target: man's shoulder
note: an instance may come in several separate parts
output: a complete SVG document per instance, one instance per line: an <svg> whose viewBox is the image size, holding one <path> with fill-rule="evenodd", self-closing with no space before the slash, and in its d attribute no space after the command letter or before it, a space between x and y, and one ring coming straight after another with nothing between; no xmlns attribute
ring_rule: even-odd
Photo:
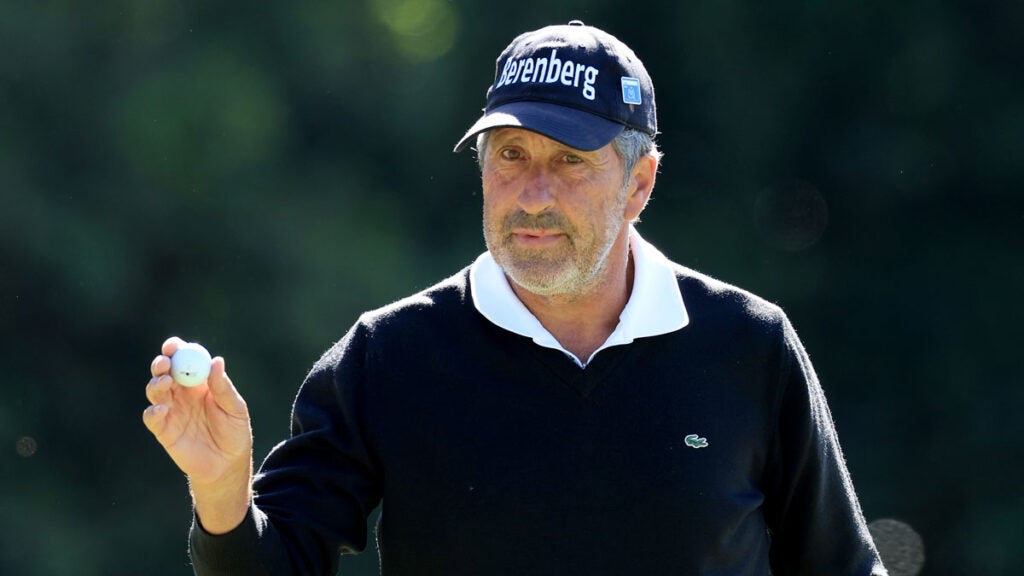
<svg viewBox="0 0 1024 576"><path fill-rule="evenodd" d="M342 357L353 352L358 356L373 350L378 353L382 350L410 351L422 348L426 343L445 340L444 330L456 332L465 325L464 318L467 307L472 310L467 267L423 290L381 307L364 312L341 339L333 344L314 365L313 372L332 371L337 368Z"/></svg>
<svg viewBox="0 0 1024 576"><path fill-rule="evenodd" d="M717 319L722 320L730 319L736 321L743 320L767 327L777 327L785 322L785 314L780 306L745 289L673 262L671 264L689 315L696 321Z"/></svg>
<svg viewBox="0 0 1024 576"><path fill-rule="evenodd" d="M453 319L460 309L472 308L469 284L469 268L467 267L423 290L378 308L363 313L357 322L375 332L393 326L414 326L421 323L435 321L439 318Z"/></svg>

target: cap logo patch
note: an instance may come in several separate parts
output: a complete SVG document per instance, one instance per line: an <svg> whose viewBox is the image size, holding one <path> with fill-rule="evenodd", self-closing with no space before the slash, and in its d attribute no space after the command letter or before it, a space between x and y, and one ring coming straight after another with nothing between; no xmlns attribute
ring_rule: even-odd
<svg viewBox="0 0 1024 576"><path fill-rule="evenodd" d="M508 58L494 87L495 89L518 83L544 83L549 84L560 83L561 85L581 88L582 95L588 100L594 100L596 96L595 84L599 71L595 67L580 63L575 63L571 60L563 60L557 57L557 49L553 49L547 57L541 56L534 58L529 57L517 59ZM637 98L639 98L639 84L637 80Z"/></svg>
<svg viewBox="0 0 1024 576"><path fill-rule="evenodd" d="M623 102L627 104L639 105L642 104L640 83L639 79L631 77L624 77L621 78L622 96Z"/></svg>

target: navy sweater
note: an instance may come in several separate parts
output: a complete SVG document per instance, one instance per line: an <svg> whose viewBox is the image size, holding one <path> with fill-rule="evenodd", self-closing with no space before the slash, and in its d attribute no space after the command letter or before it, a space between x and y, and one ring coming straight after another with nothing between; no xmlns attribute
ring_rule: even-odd
<svg viewBox="0 0 1024 576"><path fill-rule="evenodd" d="M468 269L421 293L364 316L314 367L295 399L291 437L271 451L255 481L256 496L247 521L227 535L211 536L195 523L190 538L196 574L336 574L339 553L362 551L367 544L366 518L383 501L377 540L383 576L584 574L707 575L883 575L845 467L824 396L798 338L780 308L747 293L678 266L678 280L691 322L680 331L602 350L584 370L565 355L493 325L473 308Z"/></svg>

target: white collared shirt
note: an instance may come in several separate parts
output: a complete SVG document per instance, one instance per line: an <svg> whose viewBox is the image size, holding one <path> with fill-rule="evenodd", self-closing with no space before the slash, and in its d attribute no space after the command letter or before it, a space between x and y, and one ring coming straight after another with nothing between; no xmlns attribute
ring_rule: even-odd
<svg viewBox="0 0 1024 576"><path fill-rule="evenodd" d="M654 336L679 330L689 324L689 318L681 296L675 274L667 258L630 226L630 246L634 262L634 277L632 293L620 316L618 325L603 344L584 362L562 346L516 296L503 271L488 251L480 255L471 266L470 279L474 306L484 317L501 328L532 339L537 345L562 351L583 368L602 350L612 346L628 344L637 338Z"/></svg>

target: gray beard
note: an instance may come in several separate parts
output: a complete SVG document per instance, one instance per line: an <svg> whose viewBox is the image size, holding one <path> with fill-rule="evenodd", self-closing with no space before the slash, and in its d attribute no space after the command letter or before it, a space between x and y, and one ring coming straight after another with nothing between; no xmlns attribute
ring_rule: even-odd
<svg viewBox="0 0 1024 576"><path fill-rule="evenodd" d="M534 294L541 296L557 296L580 297L594 289L594 281L605 269L610 252L625 222L609 218L604 231L604 242L582 248L577 245L579 231L560 214L547 212L533 215L517 210L503 221L498 239L492 239L485 233L488 248L498 264L514 283ZM513 244L511 231L517 228L556 230L566 234L567 247L550 257L544 254L516 255L517 249ZM496 247L494 240L501 243Z"/></svg>

